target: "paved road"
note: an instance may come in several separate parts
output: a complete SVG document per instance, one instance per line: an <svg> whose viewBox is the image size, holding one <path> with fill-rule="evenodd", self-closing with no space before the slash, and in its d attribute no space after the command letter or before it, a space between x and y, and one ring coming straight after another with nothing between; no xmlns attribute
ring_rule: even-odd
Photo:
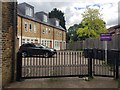
<svg viewBox="0 0 120 90"><path fill-rule="evenodd" d="M27 88L30 88L30 90L32 90L32 88L80 88L80 90L82 90L83 87L83 90L86 90L87 87L88 89L89 90L90 88L94 88L92 90L97 89L97 88L101 90L102 87L103 89L104 90L115 90L113 89L118 87L118 84L116 80L113 80L113 78L103 77L94 77L94 79L89 81L85 81L83 78L73 77L68 77L66 78L56 78L50 79L52 78L44 79L27 79L23 81L19 82L15 82L8 85L6 88L26 88L26 89L27 90Z"/></svg>

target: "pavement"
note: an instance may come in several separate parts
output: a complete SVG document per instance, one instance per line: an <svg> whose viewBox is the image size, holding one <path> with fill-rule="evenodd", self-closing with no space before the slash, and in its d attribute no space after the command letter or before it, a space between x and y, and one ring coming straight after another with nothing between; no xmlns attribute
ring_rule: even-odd
<svg viewBox="0 0 120 90"><path fill-rule="evenodd" d="M118 88L118 85L117 80L112 79L114 78L106 77L94 77L94 79L88 81L87 78L70 77L64 77L66 78L50 78L34 79L26 79L19 82L14 82L8 85L6 88Z"/></svg>

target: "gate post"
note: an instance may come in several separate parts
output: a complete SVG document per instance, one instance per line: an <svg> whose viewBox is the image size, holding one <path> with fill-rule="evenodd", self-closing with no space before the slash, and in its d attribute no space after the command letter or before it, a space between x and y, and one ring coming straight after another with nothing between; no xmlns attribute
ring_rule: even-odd
<svg viewBox="0 0 120 90"><path fill-rule="evenodd" d="M119 61L118 58L119 60L119 51L117 50L114 51L115 59L115 79L118 79L119 77L119 63L118 65Z"/></svg>
<svg viewBox="0 0 120 90"><path fill-rule="evenodd" d="M18 52L17 55L17 65L16 63L17 67L16 65L17 68L16 75L17 73L16 77L16 81L20 81L22 74L22 53Z"/></svg>
<svg viewBox="0 0 120 90"><path fill-rule="evenodd" d="M88 51L88 72L89 78L93 78L92 71L92 67L93 63L92 62L93 54L93 50L92 49L88 49L87 53Z"/></svg>

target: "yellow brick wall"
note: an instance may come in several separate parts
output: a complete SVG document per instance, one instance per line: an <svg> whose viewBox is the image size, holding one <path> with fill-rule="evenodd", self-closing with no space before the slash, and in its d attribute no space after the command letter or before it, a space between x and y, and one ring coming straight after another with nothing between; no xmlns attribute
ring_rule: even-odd
<svg viewBox="0 0 120 90"><path fill-rule="evenodd" d="M66 32L64 31L62 31L63 35L63 41L66 41Z"/></svg>
<svg viewBox="0 0 120 90"><path fill-rule="evenodd" d="M17 26L17 35L20 36L21 34L21 17L19 16L17 16L17 23L18 21Z"/></svg>
<svg viewBox="0 0 120 90"><path fill-rule="evenodd" d="M33 37L40 38L40 27L39 23L26 19L22 19L22 35L28 37ZM29 23L28 24L28 31L25 31L25 22ZM34 31L34 24L36 24L36 34ZM29 26L30 22L32 25L32 31L30 31L30 24Z"/></svg>
<svg viewBox="0 0 120 90"><path fill-rule="evenodd" d="M52 39L53 39L53 28L49 26L41 24L41 38ZM47 31L46 29L47 27ZM43 31L44 29L44 33ZM49 31L49 29L50 29L50 30Z"/></svg>
<svg viewBox="0 0 120 90"><path fill-rule="evenodd" d="M58 29L55 29L54 27L54 40L62 40L62 31Z"/></svg>

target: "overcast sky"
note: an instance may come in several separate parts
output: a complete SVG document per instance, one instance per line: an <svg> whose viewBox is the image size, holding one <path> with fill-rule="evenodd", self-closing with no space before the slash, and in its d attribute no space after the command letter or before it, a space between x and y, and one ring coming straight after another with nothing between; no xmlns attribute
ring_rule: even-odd
<svg viewBox="0 0 120 90"><path fill-rule="evenodd" d="M86 7L93 8L101 9L100 10L100 12L102 15L103 20L107 23L107 28L109 28L110 27L118 24L118 4L119 0L23 0L25 1L21 0L18 0L18 3L26 2L27 3L33 6L34 6L35 12L43 11L47 13L51 11L52 10L54 9L52 8L57 8L63 12L64 12L66 23L67 30L70 26L71 26L75 24L79 24L81 22L82 18L81 13L83 13L85 11Z"/></svg>

